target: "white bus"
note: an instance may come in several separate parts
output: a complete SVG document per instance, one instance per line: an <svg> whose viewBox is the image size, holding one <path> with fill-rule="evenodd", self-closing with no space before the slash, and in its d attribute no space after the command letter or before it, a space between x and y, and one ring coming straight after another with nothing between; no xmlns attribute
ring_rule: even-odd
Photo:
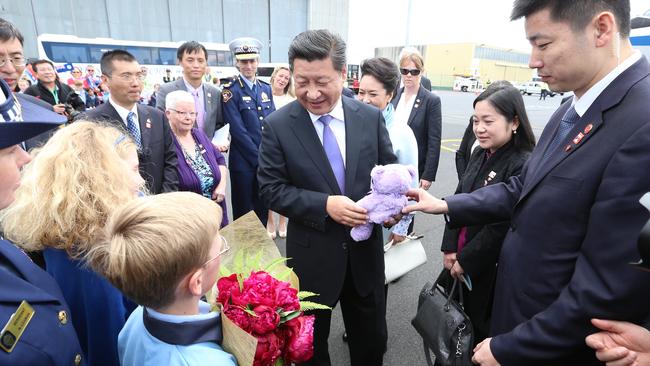
<svg viewBox="0 0 650 366"><path fill-rule="evenodd" d="M181 77L182 69L176 63L176 49L184 42L151 42L118 40L107 38L83 38L67 35L43 34L37 38L38 54L39 58L52 61L60 72L61 80L67 80L73 67L79 67L85 76L85 70L88 65L94 66L96 71L94 75L99 76L99 63L103 53L111 50L120 49L125 50L134 55L140 64L147 67L148 72L145 84L147 88L152 88L155 83L162 84L167 69L171 70L171 76L175 78ZM206 48L208 52L208 64L212 77L223 79L236 75L238 71L234 66L233 58L227 44L201 42Z"/></svg>

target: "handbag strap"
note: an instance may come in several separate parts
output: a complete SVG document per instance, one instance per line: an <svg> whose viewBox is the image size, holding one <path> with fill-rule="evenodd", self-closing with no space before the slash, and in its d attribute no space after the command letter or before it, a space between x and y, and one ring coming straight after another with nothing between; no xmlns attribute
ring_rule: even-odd
<svg viewBox="0 0 650 366"><path fill-rule="evenodd" d="M424 352L425 354L425 358L427 362L428 366L435 366L432 360L431 361L431 356L430 351L425 342L423 341Z"/></svg>

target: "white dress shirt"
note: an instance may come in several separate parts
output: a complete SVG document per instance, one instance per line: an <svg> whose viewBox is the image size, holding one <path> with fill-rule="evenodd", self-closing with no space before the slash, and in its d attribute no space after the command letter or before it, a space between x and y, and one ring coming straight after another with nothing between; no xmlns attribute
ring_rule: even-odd
<svg viewBox="0 0 650 366"><path fill-rule="evenodd" d="M120 116L123 122L125 127L128 128L127 117L129 113L129 112L133 112L135 114L134 121L136 127L140 132L140 136L142 136L141 132L138 118L137 103L133 106L131 110L129 110L123 107L116 104L112 99L113 98L109 98L109 103L113 106Z"/></svg>

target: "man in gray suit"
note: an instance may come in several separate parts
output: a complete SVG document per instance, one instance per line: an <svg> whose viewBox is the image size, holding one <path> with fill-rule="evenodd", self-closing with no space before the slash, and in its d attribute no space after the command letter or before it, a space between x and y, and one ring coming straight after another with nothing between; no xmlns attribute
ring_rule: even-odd
<svg viewBox="0 0 650 366"><path fill-rule="evenodd" d="M203 78L207 65L207 50L203 45L195 41L189 41L182 44L177 51L177 61L183 70L183 77L165 84L161 86L157 94L156 107L164 111L166 96L169 92L177 90L185 90L194 96L196 110L198 114L196 120L197 127L202 129L211 140L214 137L215 131L224 126L224 122L221 104L221 92L211 84L203 83ZM222 151L227 150L227 146L216 146Z"/></svg>

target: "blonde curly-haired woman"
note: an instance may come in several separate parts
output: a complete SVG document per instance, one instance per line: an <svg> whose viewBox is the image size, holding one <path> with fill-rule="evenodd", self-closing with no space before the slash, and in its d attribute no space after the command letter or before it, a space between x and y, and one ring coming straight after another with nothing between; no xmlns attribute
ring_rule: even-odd
<svg viewBox="0 0 650 366"><path fill-rule="evenodd" d="M115 208L136 198L144 183L138 172L138 160L136 146L126 133L114 128L91 122L76 122L60 130L40 149L35 152L34 160L24 168L22 184L16 192L16 201L2 213L1 223L5 236L27 251L43 250L47 270L57 281L70 308L70 314L60 314L60 322L72 321L78 336L87 365L118 365L117 340L118 334L134 305L122 296L121 292L86 266L83 256L93 245L101 239L106 221Z"/></svg>

